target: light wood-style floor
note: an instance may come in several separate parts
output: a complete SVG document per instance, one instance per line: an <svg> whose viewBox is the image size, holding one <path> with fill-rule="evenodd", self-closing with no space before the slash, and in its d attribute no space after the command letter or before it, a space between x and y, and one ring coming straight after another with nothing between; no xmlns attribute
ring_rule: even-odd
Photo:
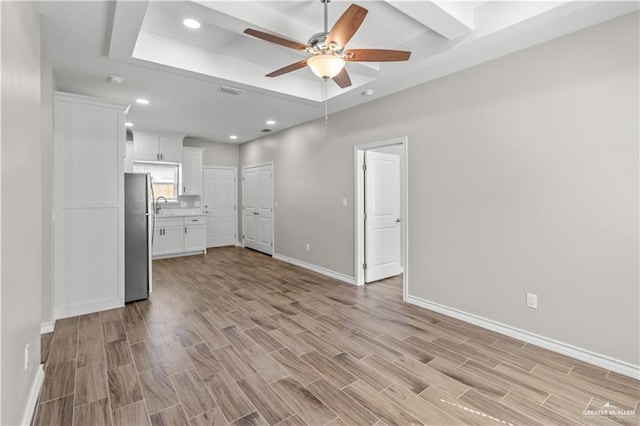
<svg viewBox="0 0 640 426"><path fill-rule="evenodd" d="M413 424L460 425L640 424L639 415L600 416L584 410L601 410L608 403L606 410L638 410L640 382L402 302L399 277L356 288L242 248L211 249L207 255L154 261L154 292L148 300L127 305L123 308L57 321L55 333L42 338L46 373L34 425L144 425L276 424L281 425L402 425Z"/></svg>

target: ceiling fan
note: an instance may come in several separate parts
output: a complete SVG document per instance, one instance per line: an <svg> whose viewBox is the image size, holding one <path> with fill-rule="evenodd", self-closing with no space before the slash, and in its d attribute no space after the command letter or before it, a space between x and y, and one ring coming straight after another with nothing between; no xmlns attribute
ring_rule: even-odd
<svg viewBox="0 0 640 426"><path fill-rule="evenodd" d="M345 50L345 46L357 31L366 17L368 10L355 4L351 4L348 9L344 12L329 31L327 10L330 0L320 0L324 5L324 31L313 35L306 45L302 43L291 40L250 28L245 29L244 33L266 41L311 54L311 57L281 68L266 75L268 77L275 77L309 66L317 76L326 80L331 79L342 88L351 87L351 81L345 66L347 62L381 62L404 61L409 59L411 52L407 51L376 49L351 49Z"/></svg>

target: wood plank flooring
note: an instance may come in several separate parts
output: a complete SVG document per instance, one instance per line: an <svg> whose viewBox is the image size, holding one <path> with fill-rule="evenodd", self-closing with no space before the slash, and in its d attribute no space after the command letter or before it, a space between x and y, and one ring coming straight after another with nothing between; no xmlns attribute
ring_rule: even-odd
<svg viewBox="0 0 640 426"><path fill-rule="evenodd" d="M393 278L357 288L242 248L211 249L207 255L154 261L154 291L149 299L117 309L57 321L55 332L41 338L46 374L33 425L311 425L401 425L412 424L461 425L639 424L640 382L433 312L403 303L400 277ZM636 415L601 416L584 410L603 410L634 410Z"/></svg>

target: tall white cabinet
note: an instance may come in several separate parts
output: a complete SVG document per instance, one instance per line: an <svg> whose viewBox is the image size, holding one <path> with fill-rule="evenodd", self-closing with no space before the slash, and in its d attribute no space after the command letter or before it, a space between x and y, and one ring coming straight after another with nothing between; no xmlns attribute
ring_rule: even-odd
<svg viewBox="0 0 640 426"><path fill-rule="evenodd" d="M204 149L196 147L183 147L182 158L182 183L180 195L196 195L201 196L202 192L202 183L203 155Z"/></svg>
<svg viewBox="0 0 640 426"><path fill-rule="evenodd" d="M128 106L94 98L59 92L55 92L55 239L56 243L54 296L55 300L55 318L61 318L123 306L124 301L124 182L125 132L125 116Z"/></svg>

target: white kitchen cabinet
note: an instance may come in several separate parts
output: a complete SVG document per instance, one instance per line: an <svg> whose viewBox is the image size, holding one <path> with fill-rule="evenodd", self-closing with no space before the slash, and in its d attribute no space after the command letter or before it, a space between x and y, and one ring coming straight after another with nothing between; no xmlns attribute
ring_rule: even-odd
<svg viewBox="0 0 640 426"><path fill-rule="evenodd" d="M126 152L124 160L124 169L125 173L128 173L133 172L134 151L133 144L131 143L127 143L126 146Z"/></svg>
<svg viewBox="0 0 640 426"><path fill-rule="evenodd" d="M182 178L180 195L202 195L202 180L203 148L189 147L183 147L182 158Z"/></svg>
<svg viewBox="0 0 640 426"><path fill-rule="evenodd" d="M134 135L134 161L159 161L159 136L139 133L135 132Z"/></svg>
<svg viewBox="0 0 640 426"><path fill-rule="evenodd" d="M164 256L183 252L184 250L183 234L184 222L182 217L171 217L167 218L157 218L156 220L153 244L153 256Z"/></svg>
<svg viewBox="0 0 640 426"><path fill-rule="evenodd" d="M160 149L161 161L167 162L178 163L182 163L183 143L183 138L179 137L174 137L160 136Z"/></svg>
<svg viewBox="0 0 640 426"><path fill-rule="evenodd" d="M152 255L154 257L163 255L163 248L162 239L163 233L162 228L159 227L156 220L156 225L153 232Z"/></svg>
<svg viewBox="0 0 640 426"><path fill-rule="evenodd" d="M162 237L163 245L163 255L175 254L180 253L184 251L183 229L182 225L178 227L167 227L163 228L163 233Z"/></svg>
<svg viewBox="0 0 640 426"><path fill-rule="evenodd" d="M162 258L187 255L206 252L206 216L189 216L184 216L157 217L154 234L153 249L152 253L154 258Z"/></svg>
<svg viewBox="0 0 640 426"><path fill-rule="evenodd" d="M64 318L124 306L124 170L125 144L125 112L129 106L90 97L55 91L55 251L54 276L55 318Z"/></svg>
<svg viewBox="0 0 640 426"><path fill-rule="evenodd" d="M134 133L134 161L168 162L175 163L182 163L182 146L183 138L141 133Z"/></svg>
<svg viewBox="0 0 640 426"><path fill-rule="evenodd" d="M194 217L185 217L184 220L185 224L184 245L184 252L202 251L206 249L206 216L196 216Z"/></svg>

